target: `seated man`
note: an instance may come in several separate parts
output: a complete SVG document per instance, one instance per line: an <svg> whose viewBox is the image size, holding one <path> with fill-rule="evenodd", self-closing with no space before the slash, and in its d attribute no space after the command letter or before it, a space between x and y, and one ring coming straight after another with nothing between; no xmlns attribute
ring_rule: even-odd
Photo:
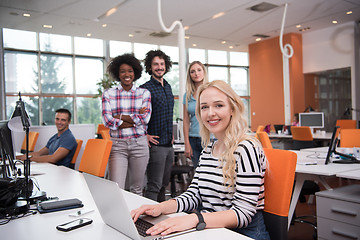
<svg viewBox="0 0 360 240"><path fill-rule="evenodd" d="M69 167L77 146L76 140L69 128L69 125L71 121L71 113L66 109L57 109L55 117L55 124L58 132L50 138L45 147L36 152L29 153L29 157L31 161L40 162L46 162L53 163L57 165L61 165ZM22 155L16 158L20 160L25 160L26 156Z"/></svg>

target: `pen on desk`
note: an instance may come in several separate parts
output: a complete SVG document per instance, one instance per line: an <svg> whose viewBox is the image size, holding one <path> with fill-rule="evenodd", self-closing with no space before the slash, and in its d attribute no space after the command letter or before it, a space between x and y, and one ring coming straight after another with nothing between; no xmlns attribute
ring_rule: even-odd
<svg viewBox="0 0 360 240"><path fill-rule="evenodd" d="M195 227L194 229L191 229L184 231L172 234L164 236L158 237L152 240L161 240L170 238L178 236L183 234L190 233L196 231Z"/></svg>
<svg viewBox="0 0 360 240"><path fill-rule="evenodd" d="M317 163L307 163L304 165L317 165Z"/></svg>

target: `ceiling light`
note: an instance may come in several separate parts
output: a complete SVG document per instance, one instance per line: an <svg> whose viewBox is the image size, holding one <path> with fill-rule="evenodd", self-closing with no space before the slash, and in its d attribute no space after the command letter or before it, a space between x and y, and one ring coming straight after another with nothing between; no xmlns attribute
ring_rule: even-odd
<svg viewBox="0 0 360 240"><path fill-rule="evenodd" d="M310 30L310 27L306 27L306 28L299 29L299 31L303 32L306 31Z"/></svg>
<svg viewBox="0 0 360 240"><path fill-rule="evenodd" d="M43 27L46 28L52 29L53 26L52 25L48 25L44 24Z"/></svg>
<svg viewBox="0 0 360 240"><path fill-rule="evenodd" d="M229 46L229 49L233 49L233 46Z"/></svg>
<svg viewBox="0 0 360 240"><path fill-rule="evenodd" d="M345 14L349 15L352 14L352 11L349 11Z"/></svg>
<svg viewBox="0 0 360 240"><path fill-rule="evenodd" d="M256 38L255 41L261 41L263 39L259 38Z"/></svg>
<svg viewBox="0 0 360 240"><path fill-rule="evenodd" d="M132 38L133 37L135 36L132 34L128 34L128 36Z"/></svg>
<svg viewBox="0 0 360 240"><path fill-rule="evenodd" d="M107 27L107 24L102 24L102 28L103 26L104 28Z"/></svg>
<svg viewBox="0 0 360 240"><path fill-rule="evenodd" d="M91 33L86 33L88 34L85 36L90 37L93 35Z"/></svg>
<svg viewBox="0 0 360 240"><path fill-rule="evenodd" d="M117 7L116 7L109 9L105 14L106 18L107 17L113 14L117 11Z"/></svg>
<svg viewBox="0 0 360 240"><path fill-rule="evenodd" d="M187 30L191 27L188 26L184 26L184 30Z"/></svg>
<svg viewBox="0 0 360 240"><path fill-rule="evenodd" d="M196 47L198 45L196 44L192 44L193 47Z"/></svg>
<svg viewBox="0 0 360 240"><path fill-rule="evenodd" d="M29 17L32 16L28 13L24 13L23 16L25 17Z"/></svg>
<svg viewBox="0 0 360 240"><path fill-rule="evenodd" d="M212 16L212 19L215 19L220 17L226 14L224 13L226 12L221 12L219 13L218 13Z"/></svg>
<svg viewBox="0 0 360 240"><path fill-rule="evenodd" d="M262 2L262 3L252 6L246 9L258 12L263 12L268 11L274 8L278 7L278 5L270 4L272 3Z"/></svg>
<svg viewBox="0 0 360 240"><path fill-rule="evenodd" d="M222 41L221 44L225 44L226 42L227 41Z"/></svg>
<svg viewBox="0 0 360 240"><path fill-rule="evenodd" d="M337 24L338 22L335 20L332 21L333 24Z"/></svg>
<svg viewBox="0 0 360 240"><path fill-rule="evenodd" d="M190 37L188 36L183 37L186 39L190 39Z"/></svg>
<svg viewBox="0 0 360 240"><path fill-rule="evenodd" d="M301 25L299 24L295 26L297 27L295 28L301 28Z"/></svg>

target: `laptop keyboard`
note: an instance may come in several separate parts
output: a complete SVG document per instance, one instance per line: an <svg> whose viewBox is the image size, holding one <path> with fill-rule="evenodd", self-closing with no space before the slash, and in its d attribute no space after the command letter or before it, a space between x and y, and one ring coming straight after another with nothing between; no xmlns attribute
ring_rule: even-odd
<svg viewBox="0 0 360 240"><path fill-rule="evenodd" d="M148 234L146 234L146 232L150 227L154 226L153 224L144 220L140 218L138 218L138 219L135 223L135 225L137 229L139 234L144 237L148 236Z"/></svg>

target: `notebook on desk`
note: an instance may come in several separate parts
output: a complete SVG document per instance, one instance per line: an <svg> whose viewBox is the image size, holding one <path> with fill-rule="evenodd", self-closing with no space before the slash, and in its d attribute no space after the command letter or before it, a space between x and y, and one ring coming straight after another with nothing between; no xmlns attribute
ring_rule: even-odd
<svg viewBox="0 0 360 240"><path fill-rule="evenodd" d="M120 232L125 235L133 239L139 240L146 239L157 239L161 235L153 236L141 236L137 229L131 217L130 211L123 195L124 190L120 189L117 183L85 173L82 173L84 177L97 207L103 220L106 224ZM146 220L143 219L136 222L138 226L138 223L146 226L149 222L151 225L155 223L153 220L157 219L157 223L160 219L162 220L167 218L167 216L161 216L157 218L146 217ZM148 229L149 227L145 228Z"/></svg>

